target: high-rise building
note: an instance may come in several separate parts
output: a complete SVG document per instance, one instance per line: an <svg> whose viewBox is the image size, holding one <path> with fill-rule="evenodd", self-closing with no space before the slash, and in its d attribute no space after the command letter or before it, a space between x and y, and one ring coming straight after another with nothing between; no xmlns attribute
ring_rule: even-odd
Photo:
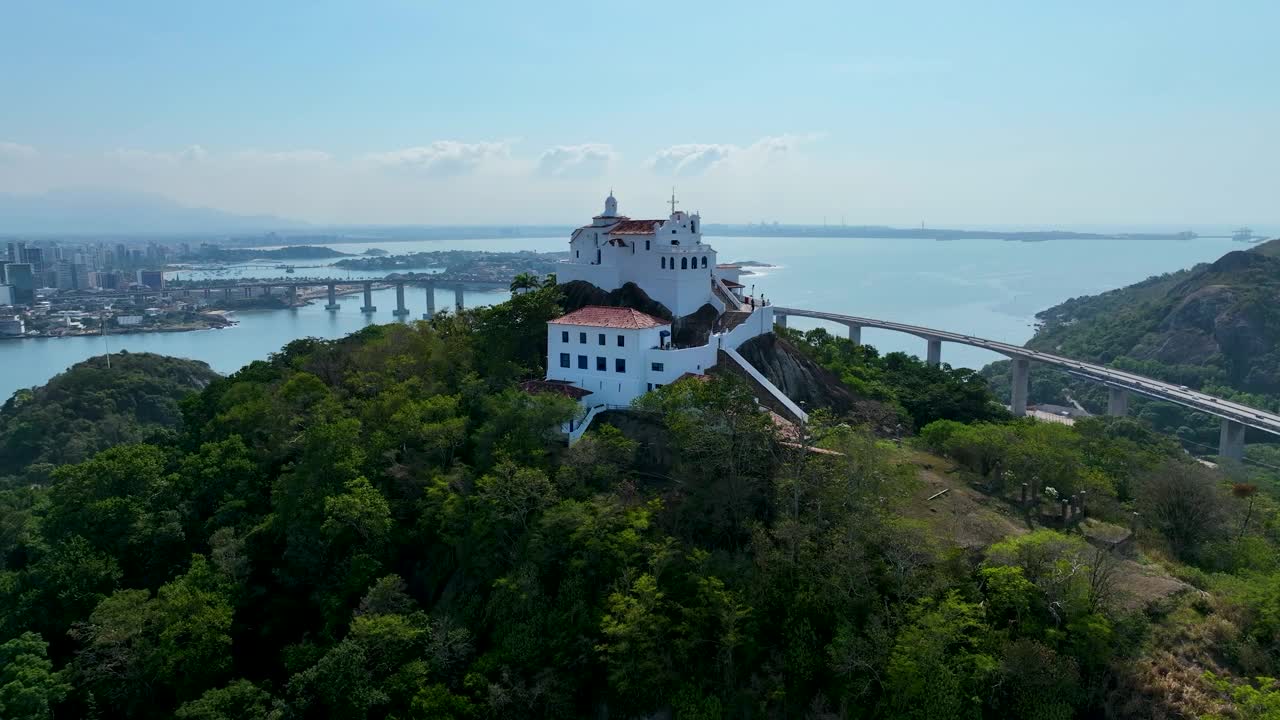
<svg viewBox="0 0 1280 720"><path fill-rule="evenodd" d="M149 288L158 290L164 288L164 282L163 271L157 270L137 270L137 282Z"/></svg>
<svg viewBox="0 0 1280 720"><path fill-rule="evenodd" d="M32 266L33 270L40 267L43 263L43 252L41 248L35 247L27 247L22 250L22 257L20 262L28 264Z"/></svg>
<svg viewBox="0 0 1280 720"><path fill-rule="evenodd" d="M4 284L0 284L0 306L11 306L15 304L13 289L12 285Z"/></svg>
<svg viewBox="0 0 1280 720"><path fill-rule="evenodd" d="M114 271L91 273L90 285L91 287L110 290L121 289L120 274Z"/></svg>
<svg viewBox="0 0 1280 720"><path fill-rule="evenodd" d="M54 278L53 286L60 290L72 290L76 289L74 267L72 263L60 261L54 264L53 274Z"/></svg>
<svg viewBox="0 0 1280 720"><path fill-rule="evenodd" d="M81 290L87 290L96 287L91 283L90 276L90 271L87 265L80 263L73 263L72 268L75 288Z"/></svg>
<svg viewBox="0 0 1280 720"><path fill-rule="evenodd" d="M27 263L10 263L5 267L6 283L14 288L14 304L32 304L34 300L35 280L31 265Z"/></svg>

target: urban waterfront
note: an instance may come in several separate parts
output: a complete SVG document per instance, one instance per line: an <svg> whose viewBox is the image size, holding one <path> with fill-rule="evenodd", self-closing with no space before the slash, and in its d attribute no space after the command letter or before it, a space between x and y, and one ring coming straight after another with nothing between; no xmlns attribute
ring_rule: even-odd
<svg viewBox="0 0 1280 720"><path fill-rule="evenodd" d="M742 280L749 288L778 304L865 316L944 329L1019 344L1032 336L1035 313L1068 298L1112 289L1158 274L1213 260L1227 252L1248 247L1225 239L1122 241L1080 240L1027 243L993 240L934 241L831 238L757 238L707 237L722 261L756 261L774 265ZM18 389L40 384L78 361L107 351L152 352L204 360L219 372L230 373L300 337L338 338L374 323L393 323L394 289L375 291L376 315L361 314L359 295L341 298L342 310L331 314L320 302L290 310L239 311L234 316L239 324L225 330L0 341L0 397L6 398ZM378 246L393 254L450 249L553 252L567 248L565 237L482 240L344 243L330 246L353 254ZM923 355L923 343L907 336L868 329L862 340L886 351L902 350ZM947 345L942 360L958 366L979 367L1000 357L979 349ZM296 277L330 276L342 278L380 277L381 273L351 273L314 262L299 262ZM410 321L421 317L426 305L424 289L410 287L405 289ZM508 297L506 292L467 292L465 302L468 307L498 302ZM280 272L266 266L217 274L223 278L276 277ZM453 307L453 291L441 288L436 294L436 308ZM795 317L790 325L804 330L822 323ZM202 279L202 273L177 272L184 279Z"/></svg>

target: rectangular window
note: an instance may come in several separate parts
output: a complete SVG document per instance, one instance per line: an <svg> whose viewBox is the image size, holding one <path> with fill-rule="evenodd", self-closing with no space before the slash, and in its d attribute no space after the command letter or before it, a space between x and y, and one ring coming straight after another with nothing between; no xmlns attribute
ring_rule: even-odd
<svg viewBox="0 0 1280 720"><path fill-rule="evenodd" d="M647 386L648 391L652 391L654 388L653 384L652 383L648 383Z"/></svg>
<svg viewBox="0 0 1280 720"><path fill-rule="evenodd" d="M650 251L650 242L652 241L646 240L645 243L645 247L646 251Z"/></svg>
<svg viewBox="0 0 1280 720"><path fill-rule="evenodd" d="M625 373L626 371L625 359L621 358L615 358L615 371L619 373Z"/></svg>
<svg viewBox="0 0 1280 720"><path fill-rule="evenodd" d="M577 355L577 364L578 368L584 370L588 369L588 356L584 355Z"/></svg>
<svg viewBox="0 0 1280 720"><path fill-rule="evenodd" d="M601 333L602 334L598 334L598 345L602 346L606 345L606 338L605 334Z"/></svg>
<svg viewBox="0 0 1280 720"><path fill-rule="evenodd" d="M651 364L651 371L656 372L664 372L664 363L655 362Z"/></svg>
<svg viewBox="0 0 1280 720"><path fill-rule="evenodd" d="M617 347L625 347L625 335L617 335Z"/></svg>
<svg viewBox="0 0 1280 720"><path fill-rule="evenodd" d="M586 344L587 340L587 334L584 332L579 332L579 344Z"/></svg>
<svg viewBox="0 0 1280 720"><path fill-rule="evenodd" d="M607 372L607 359L604 357L596 356L596 370L602 372Z"/></svg>
<svg viewBox="0 0 1280 720"><path fill-rule="evenodd" d="M570 368L570 353L560 353L560 367L565 368Z"/></svg>
<svg viewBox="0 0 1280 720"><path fill-rule="evenodd" d="M561 340L564 344L569 342L569 331L561 331Z"/></svg>

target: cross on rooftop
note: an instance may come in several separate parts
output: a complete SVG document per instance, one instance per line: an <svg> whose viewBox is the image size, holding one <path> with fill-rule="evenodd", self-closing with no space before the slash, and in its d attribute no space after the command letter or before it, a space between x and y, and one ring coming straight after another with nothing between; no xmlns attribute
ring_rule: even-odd
<svg viewBox="0 0 1280 720"><path fill-rule="evenodd" d="M676 211L676 206L678 202L675 195L674 187L673 186L671 199L669 202L671 206L671 211L674 215Z"/></svg>

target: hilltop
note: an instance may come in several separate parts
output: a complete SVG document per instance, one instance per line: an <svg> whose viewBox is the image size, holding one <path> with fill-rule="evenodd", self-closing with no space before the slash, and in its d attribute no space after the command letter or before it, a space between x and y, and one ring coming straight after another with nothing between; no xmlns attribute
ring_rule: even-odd
<svg viewBox="0 0 1280 720"><path fill-rule="evenodd" d="M438 314L429 321L373 325L339 340L301 339L225 378L169 357L117 356L109 373L100 358L10 402L0 419L55 406L65 412L31 415L25 435L50 453L87 435L117 446L42 472L47 480L0 487L0 700L4 717L363 719L600 718L943 718L1242 717L1279 697L1271 677L1280 674L1280 559L1275 488L1195 464L1176 444L1127 418L1091 418L1072 427L1008 418L977 375L871 349L821 330L784 332L746 351L782 380L822 382L802 428L762 411L750 386L730 372L678 379L604 415L571 447L561 428L582 409L561 393L532 390L524 380L544 375L546 324L571 301L558 286L541 286L494 306ZM146 438L100 436L103 414L177 423ZM207 382L201 389L156 419L139 400Z"/></svg>
<svg viewBox="0 0 1280 720"><path fill-rule="evenodd" d="M1096 295L1073 298L1037 314L1041 325L1026 347L1108 365L1191 387L1264 409L1280 409L1280 239L1247 249L1229 252L1216 261L1147 279L1129 286ZM1135 399L1130 411L1165 432L1175 433L1194 449L1210 449L1217 439L1217 422L1209 416L1167 404ZM1106 388L1075 380L1053 368L1039 367L1032 373L1031 402L1069 404L1073 399L1094 413L1106 412ZM1008 361L992 363L982 371L999 397L1008 390Z"/></svg>
<svg viewBox="0 0 1280 720"><path fill-rule="evenodd" d="M17 391L0 409L0 475L18 476L23 469L35 464L79 462L111 446L145 440L160 432L177 427L181 420L180 399L203 388L219 376L206 363L147 353L120 353L112 355L110 370L104 355L78 363L38 388Z"/></svg>
<svg viewBox="0 0 1280 720"><path fill-rule="evenodd" d="M1269 395L1280 395L1280 239L1251 249L1230 252L1212 263L1152 278L1131 286L1094 296L1074 298L1036 315L1043 325L1027 346L1092 361L1142 365L1192 385L1222 384L1240 391Z"/></svg>

